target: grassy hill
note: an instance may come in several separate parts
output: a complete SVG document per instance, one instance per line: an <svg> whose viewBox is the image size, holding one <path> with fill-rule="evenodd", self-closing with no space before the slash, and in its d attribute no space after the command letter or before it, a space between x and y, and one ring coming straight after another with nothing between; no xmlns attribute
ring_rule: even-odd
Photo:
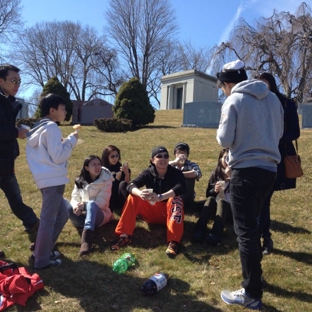
<svg viewBox="0 0 312 312"><path fill-rule="evenodd" d="M59 267L38 271L45 284L45 288L29 299L26 307L15 306L8 311L86 311L90 312L101 311L163 311L242 311L240 307L228 306L221 301L220 294L221 289L240 289L241 271L236 239L231 223L227 225L222 245L215 247L191 244L190 239L198 214L185 215L185 231L181 253L174 259L170 259L165 255L166 243L166 231L164 226L156 225L149 226L142 221L138 221L131 246L112 253L109 248L111 240L115 238L114 233L116 221L97 229L93 254L81 259L78 254L81 239L76 229L68 221L55 247L62 253L63 264ZM310 164L312 159L311 130L302 130L299 142L299 151L303 161L304 176L298 180L297 189L277 192L273 196L271 211L274 246L274 253L263 258L263 276L267 283L263 297L264 311L311 311L312 295L312 243L311 239L312 219L311 199L309 195L311 191L311 168ZM65 197L70 198L74 178L80 171L84 158L92 153L101 156L104 147L109 144L117 145L121 150L122 161L128 161L134 177L149 165L150 150L157 145L165 145L173 159L173 146L180 141L188 142L191 149L189 158L200 166L204 176L196 184L197 201L205 199L207 181L216 165L220 148L216 141L216 129L181 128L183 111L179 110L157 111L155 123L137 131L125 133L108 133L100 132L94 127L85 126L79 133L79 143L74 150L69 162L69 177L72 182L66 186ZM20 222L11 212L2 191L0 197L1 208L0 213L0 249L4 249L7 259L26 267L33 273L28 237L24 232ZM21 189L24 201L34 209L39 216L41 203L41 196L28 169L25 157L25 141L20 141L21 154L16 163L16 173ZM168 285L155 296L150 298L142 297L139 290L142 283L155 273L160 271L169 274ZM132 269L121 275L112 272L112 263L125 252L134 252L138 264ZM64 137L73 131L71 126L66 124L61 127Z"/></svg>

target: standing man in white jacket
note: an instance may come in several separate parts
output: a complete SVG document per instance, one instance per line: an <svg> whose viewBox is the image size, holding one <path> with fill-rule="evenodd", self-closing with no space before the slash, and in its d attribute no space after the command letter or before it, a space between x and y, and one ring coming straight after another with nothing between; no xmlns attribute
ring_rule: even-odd
<svg viewBox="0 0 312 312"><path fill-rule="evenodd" d="M222 107L220 123L217 132L217 141L224 148L229 148L227 163L231 171L231 182L230 186L231 202L234 224L234 229L237 236L243 276L242 289L233 292L226 290L221 291L221 298L228 304L239 304L251 309L258 310L262 305L262 285L261 278L262 274L261 263L262 256L259 231L257 225L257 218L264 201L273 186L277 170L277 165L280 161L280 154L278 148L279 140L283 133L283 109L277 97L269 91L265 83L255 80L248 81L243 62L238 60L224 65L222 71L217 74L219 86L227 97Z"/></svg>
<svg viewBox="0 0 312 312"><path fill-rule="evenodd" d="M54 245L65 224L68 220L67 201L62 197L65 189L65 184L69 182L67 166L67 161L71 154L77 142L78 136L77 132L73 132L65 139L63 139L61 131L56 122L63 122L66 116L65 103L63 98L55 94L49 94L42 98L39 104L42 118L29 132L27 141L26 152L27 161L35 181L42 194L42 207L40 217L40 222L33 256L35 257L34 269L42 269L51 266L57 266L62 263L60 259L56 258L61 254L53 250Z"/></svg>

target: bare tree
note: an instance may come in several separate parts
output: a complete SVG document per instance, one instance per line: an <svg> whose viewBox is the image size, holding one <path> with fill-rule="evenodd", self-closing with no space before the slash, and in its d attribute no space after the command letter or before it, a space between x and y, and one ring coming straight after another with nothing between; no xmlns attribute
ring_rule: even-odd
<svg viewBox="0 0 312 312"><path fill-rule="evenodd" d="M5 55L10 43L14 37L19 31L23 25L21 18L21 13L22 7L20 6L21 0L0 0L0 44L2 44L0 55L1 62L7 62L8 57Z"/></svg>
<svg viewBox="0 0 312 312"><path fill-rule="evenodd" d="M175 37L177 29L175 14L167 0L112 0L107 11L108 31L114 43L121 54L125 62L128 69L128 78L134 77L138 78L149 94L155 96L159 90L160 84L160 79L156 85L155 80L161 68L163 68L163 59L158 56L163 55L165 49L170 47L169 41Z"/></svg>
<svg viewBox="0 0 312 312"><path fill-rule="evenodd" d="M24 25L23 24L21 20L21 0L0 0L0 37L2 41L6 40L10 40L12 33L17 33L20 29L20 27Z"/></svg>
<svg viewBox="0 0 312 312"><path fill-rule="evenodd" d="M312 21L311 10L304 1L298 8L297 12L293 14L286 12L277 13L275 10L270 18L262 18L258 20L254 28L242 20L232 33L229 42L222 43L216 50L215 55L218 62L235 58L243 60L247 66L255 75L263 71L268 71L274 74L278 79L285 93L289 97L293 97L300 103L311 97L312 79Z"/></svg>
<svg viewBox="0 0 312 312"><path fill-rule="evenodd" d="M212 53L210 49L205 47L200 47L198 48L194 46L191 42L185 42L180 44L179 45L179 61L181 68L181 70L190 70L192 69L197 70L202 72L206 72L208 66L208 62L211 57L212 57Z"/></svg>
<svg viewBox="0 0 312 312"><path fill-rule="evenodd" d="M57 77L62 84L75 99L83 101L89 100L95 97L114 94L116 87L111 85L115 83L115 80L106 81L108 76L107 71L114 71L117 63L114 50L108 48L106 40L102 37L99 37L94 29L88 26L83 27L78 23L66 21L62 22L43 22L27 29L20 35L15 45L15 59L19 61L23 69L23 73L29 78L27 82L32 84L36 84L42 87L52 77ZM110 55L109 62L99 63L97 56L100 51L105 51L105 55ZM117 84L121 82L116 78ZM102 75L105 72L107 76Z"/></svg>

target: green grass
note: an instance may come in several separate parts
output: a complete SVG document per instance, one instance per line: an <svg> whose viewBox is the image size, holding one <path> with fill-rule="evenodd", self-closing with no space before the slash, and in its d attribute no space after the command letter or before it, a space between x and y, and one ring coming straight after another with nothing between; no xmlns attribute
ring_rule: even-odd
<svg viewBox="0 0 312 312"><path fill-rule="evenodd" d="M145 222L138 222L133 237L133 244L116 253L109 251L110 242L114 237L115 221L97 230L93 254L83 259L78 256L80 236L69 221L60 236L56 248L63 254L61 267L38 271L45 284L45 288L37 293L28 300L26 307L13 306L9 311L126 311L241 311L242 307L228 306L221 301L220 294L221 289L238 289L242 278L235 234L231 225L227 227L222 245L213 248L203 245L191 245L190 238L198 215L186 215L182 251L175 259L170 259L165 255L166 243L165 226L157 225L148 226ZM309 165L312 161L311 130L302 130L298 148L303 161L304 176L298 180L297 189L277 192L273 196L271 209L274 246L274 253L263 258L263 275L268 284L263 295L264 311L310 311L312 300L312 244L311 237L312 221L311 200L310 200L312 169ZM80 171L84 158L90 154L96 154L100 156L104 147L109 144L115 144L121 149L122 159L128 161L134 177L149 164L149 156L152 148L160 144L167 147L172 156L174 144L180 141L186 141L191 147L190 159L198 163L202 169L203 177L196 184L197 200L205 200L205 191L211 172L216 165L216 160L220 149L215 138L217 129L182 128L182 110L157 111L155 123L135 132L123 133L108 133L100 132L94 127L84 126L79 134L80 142L74 150L69 162L69 177L72 182L66 186L65 197L70 198L74 178ZM5 250L7 259L27 267L30 272L34 272L28 248L29 242L20 221L12 214L3 193L1 191L0 228L1 243L0 248ZM41 196L28 169L25 157L25 141L20 141L21 154L16 163L16 174L21 188L24 201L33 207L38 215L40 214ZM150 298L142 297L139 290L142 283L149 277L159 271L169 274L168 285L155 296ZM123 252L132 252L136 255L137 265L124 274L118 275L112 271L112 264ZM64 136L72 132L72 127L65 124L62 128Z"/></svg>

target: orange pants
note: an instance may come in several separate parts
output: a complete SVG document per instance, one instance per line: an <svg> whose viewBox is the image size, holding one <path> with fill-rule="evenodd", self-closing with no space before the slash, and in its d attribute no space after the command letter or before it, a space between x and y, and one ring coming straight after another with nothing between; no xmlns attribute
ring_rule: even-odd
<svg viewBox="0 0 312 312"><path fill-rule="evenodd" d="M134 196L130 194L127 199L125 204L119 221L114 232L118 235L125 234L132 236L136 223L136 218L139 214L147 223L154 224L165 224L167 227L167 242L173 241L180 242L183 234L184 226L184 219L183 202L180 196L168 199L168 202L158 202L153 205L137 196Z"/></svg>

